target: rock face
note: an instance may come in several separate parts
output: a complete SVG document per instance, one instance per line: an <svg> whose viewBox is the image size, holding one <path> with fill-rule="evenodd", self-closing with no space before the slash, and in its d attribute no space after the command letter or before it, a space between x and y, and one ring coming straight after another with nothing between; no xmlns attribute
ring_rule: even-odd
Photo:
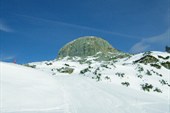
<svg viewBox="0 0 170 113"><path fill-rule="evenodd" d="M140 59L135 61L134 63L142 63L146 64L151 63L155 63L159 61L158 59L153 56L149 55L147 55L143 57Z"/></svg>
<svg viewBox="0 0 170 113"><path fill-rule="evenodd" d="M106 41L104 39L93 36L84 36L86 37L81 37L67 44L62 48L60 50L58 54L58 58L62 58L68 56L72 57L76 56L80 57L84 57L96 55L99 51L100 52L103 54L111 53L115 53L120 52L116 49L115 49Z"/></svg>

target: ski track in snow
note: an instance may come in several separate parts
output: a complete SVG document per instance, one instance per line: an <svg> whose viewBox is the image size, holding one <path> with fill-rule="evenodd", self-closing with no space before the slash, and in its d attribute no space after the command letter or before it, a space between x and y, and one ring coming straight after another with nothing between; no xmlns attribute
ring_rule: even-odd
<svg viewBox="0 0 170 113"><path fill-rule="evenodd" d="M61 89L63 93L64 97L64 101L65 105L64 113L77 113L76 109L74 105L74 103L73 105L70 99L72 98L67 94L69 94L65 88L63 82L62 84L62 80L61 82L59 81L57 82L61 84Z"/></svg>
<svg viewBox="0 0 170 113"><path fill-rule="evenodd" d="M132 100L126 99L128 98L121 96L123 95L119 95L119 92L112 93L104 89L106 88L102 87L100 87L97 83L97 85L92 82L94 81L87 80L84 78L76 76L77 77L69 77L65 78L64 76L61 76L55 79L60 79L61 82L62 80L63 88L63 89L67 96L66 96L68 100L67 102L69 103L69 107L71 107L70 111L72 111L69 113L78 113L77 110L78 112L80 108L81 107L77 105L80 104L87 107L88 108L90 108L90 104L89 106L83 105L85 104L81 101L75 101L77 97L76 96L77 95L81 95L80 99L81 98L83 98L83 96L85 96L84 98L88 97L86 95L87 88L89 87L91 91L94 91L104 97L106 98L96 98L100 100L102 100L97 102L94 98L94 100L86 100L89 101L84 103L88 104L87 103L93 104L97 104L98 108L100 108L101 113L110 113L119 111L119 113L136 113L136 111L142 111L139 113L148 113L147 106L154 105L158 105L162 103L158 101L154 102L153 103L150 99L148 102L137 102L137 100L136 99ZM164 112L155 108L149 107L149 111L150 110L156 113L161 113ZM75 95L75 93L71 87L76 87L76 92L80 93L82 94L77 94ZM90 109L86 109L85 111L81 111L81 113L86 113L91 112ZM77 81L76 79L80 80L79 81L79 84L75 82ZM84 86L82 85L87 85L84 87L77 87L80 86ZM136 102L131 102L134 101L135 101L136 100Z"/></svg>

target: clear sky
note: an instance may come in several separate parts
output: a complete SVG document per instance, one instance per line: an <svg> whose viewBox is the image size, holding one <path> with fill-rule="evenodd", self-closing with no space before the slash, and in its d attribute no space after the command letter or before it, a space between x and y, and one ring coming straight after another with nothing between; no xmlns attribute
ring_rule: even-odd
<svg viewBox="0 0 170 113"><path fill-rule="evenodd" d="M170 45L170 0L0 0L0 56L1 56L0 60L5 61L12 61L16 59L18 63L23 63L46 60L50 60L55 59L60 48L70 41L82 36L92 35L101 37L108 41L116 48L125 52L136 53L152 50L157 51L164 51L165 45Z"/></svg>

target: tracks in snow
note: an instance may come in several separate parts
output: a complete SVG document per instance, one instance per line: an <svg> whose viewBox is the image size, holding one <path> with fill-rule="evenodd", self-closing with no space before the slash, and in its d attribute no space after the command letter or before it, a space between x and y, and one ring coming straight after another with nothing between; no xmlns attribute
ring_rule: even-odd
<svg viewBox="0 0 170 113"><path fill-rule="evenodd" d="M148 113L148 109L149 110L153 111L157 113L162 113L163 111L156 107L151 109L150 110L148 106L156 106L162 103L160 102L153 99L149 99L148 95L144 95L147 97L145 98L140 97L140 92L138 96L138 94L132 94L135 92L127 92L127 94L126 95L126 91L130 90L126 88L124 89L126 90L118 89L120 87L109 87L98 83L88 79L88 78L80 76L57 76L56 78L62 85L62 90L64 94L65 102L67 104L66 108L65 113L93 113L99 110L98 113L111 113L115 112L124 113L136 113L137 110L140 113ZM165 104L164 102L163 105Z"/></svg>

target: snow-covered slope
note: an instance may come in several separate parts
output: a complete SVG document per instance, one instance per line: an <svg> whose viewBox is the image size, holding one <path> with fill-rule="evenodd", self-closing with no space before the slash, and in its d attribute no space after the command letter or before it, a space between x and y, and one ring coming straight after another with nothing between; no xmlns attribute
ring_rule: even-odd
<svg viewBox="0 0 170 113"><path fill-rule="evenodd" d="M1 103L0 106L0 112L2 113L7 112L18 113L22 112L25 113L29 112L34 111L34 113L40 111L57 110L61 108L65 104L63 100L64 100L64 98L61 87L60 88L57 81L53 77L48 74L26 67L14 64L10 64L2 62L0 62L0 84L1 82L0 89L1 89L0 98Z"/></svg>
<svg viewBox="0 0 170 113"><path fill-rule="evenodd" d="M146 93L150 93L169 99L170 91L170 54L165 52L161 52L153 51L151 52L147 52L139 54L129 56L129 57L117 59L110 61L95 61L95 57L89 57L85 59L83 59L76 57L71 59L68 57L64 58L66 59L58 60L48 61L29 63L28 65L40 70L51 73L53 75L84 75L89 77L93 79L96 81L106 82L110 84L114 84L119 85L137 90L142 91Z"/></svg>
<svg viewBox="0 0 170 113"><path fill-rule="evenodd" d="M93 60L93 58L88 58L85 62L87 63L77 62L78 58L71 60L65 59L57 61L48 61L31 63L26 66L30 66L37 69L34 69L16 64L0 62L0 87L1 91L0 98L0 112L3 113L169 113L170 111L170 100L168 96L169 90L169 70L161 66L161 69L158 69L147 64L139 63L135 63L133 62L140 59L144 56L137 55L122 59L117 59L117 61L109 62L98 62ZM141 84L145 83L152 84L153 88L149 89L149 92L141 90ZM156 86L161 89L162 93L160 93L153 91ZM152 68L155 73L153 72L151 76L146 74L148 68L150 72ZM163 85L158 81L163 79L167 83ZM138 73L142 73L140 74L144 77L137 77ZM163 58L167 57L168 53L165 53ZM157 64L163 62L167 59L157 62ZM157 55L162 55L162 53L157 53L153 53ZM139 71L138 67L142 68L144 69ZM130 83L129 86L126 82Z"/></svg>

